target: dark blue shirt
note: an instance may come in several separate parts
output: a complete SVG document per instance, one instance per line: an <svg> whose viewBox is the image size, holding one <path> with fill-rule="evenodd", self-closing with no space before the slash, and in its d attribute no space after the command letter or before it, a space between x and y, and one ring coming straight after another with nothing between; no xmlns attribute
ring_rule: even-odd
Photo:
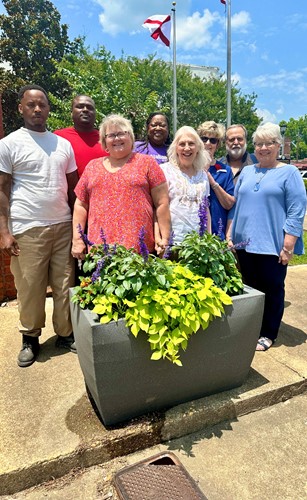
<svg viewBox="0 0 307 500"><path fill-rule="evenodd" d="M212 234L218 234L224 241L225 237L225 233L227 224L228 214L229 211L222 207L216 195L214 190L210 187L210 209L212 228ZM209 171L212 176L217 183L230 195L234 196L234 186L232 172L230 166L223 163L217 160L215 164L210 166Z"/></svg>

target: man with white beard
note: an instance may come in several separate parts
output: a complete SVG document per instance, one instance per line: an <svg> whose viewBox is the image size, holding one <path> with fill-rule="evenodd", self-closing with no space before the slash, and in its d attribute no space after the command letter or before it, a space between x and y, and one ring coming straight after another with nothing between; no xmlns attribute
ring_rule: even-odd
<svg viewBox="0 0 307 500"><path fill-rule="evenodd" d="M245 127L241 124L233 124L227 128L226 133L226 138L225 142L227 155L219 159L223 163L230 165L233 175L233 179L235 185L241 172L244 166L253 164L258 162L254 154L250 154L246 151L247 131Z"/></svg>

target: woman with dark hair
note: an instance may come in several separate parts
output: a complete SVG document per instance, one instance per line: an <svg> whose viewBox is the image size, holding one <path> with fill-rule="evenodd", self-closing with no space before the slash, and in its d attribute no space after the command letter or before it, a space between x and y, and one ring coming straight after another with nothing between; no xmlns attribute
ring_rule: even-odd
<svg viewBox="0 0 307 500"><path fill-rule="evenodd" d="M161 112L153 112L147 117L146 124L147 135L145 140L135 142L134 151L143 154L151 155L157 162L159 164L167 162L167 150L170 143L169 130L169 121L167 116Z"/></svg>

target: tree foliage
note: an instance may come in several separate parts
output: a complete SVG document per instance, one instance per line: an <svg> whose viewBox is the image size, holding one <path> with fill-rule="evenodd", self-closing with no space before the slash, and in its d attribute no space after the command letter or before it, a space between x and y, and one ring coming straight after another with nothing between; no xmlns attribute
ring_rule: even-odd
<svg viewBox="0 0 307 500"><path fill-rule="evenodd" d="M290 118L289 122L281 122L281 124L285 124L287 126L285 136L286 137L291 139L291 158L297 160L302 159L307 157L307 115L302 116L297 119Z"/></svg>
<svg viewBox="0 0 307 500"><path fill-rule="evenodd" d="M34 82L47 88L54 93L58 92L58 83L52 78L56 71L56 64L62 60L65 53L69 48L69 39L67 34L68 26L60 23L60 13L49 0L2 0L8 14L0 14L0 57L2 62L6 62L10 64L15 75L23 80Z"/></svg>
<svg viewBox="0 0 307 500"><path fill-rule="evenodd" d="M153 111L160 110L167 113L172 124L173 103L172 98L172 68L170 64L151 55L144 59L123 56L117 59L103 46L99 46L93 53L86 47L84 37L69 41L67 33L67 25L60 23L60 14L49 0L2 0L8 14L0 14L0 61L10 64L11 70L0 70L0 89L3 99L5 129L7 134L21 124L16 113L17 104L16 89L26 83L34 83L42 85L50 94L52 109L49 122L50 129L60 128L71 125L71 101L76 94L88 94L95 100L97 111L97 124L108 113L121 113L132 121L137 137L144 137L146 117ZM205 80L192 75L188 68L178 65L177 70L177 117L178 127L186 124L196 127L206 119L226 123L226 83L221 76ZM243 95L237 87L232 87L232 97L233 122L244 123L250 133L258 126L259 120L255 113L255 95Z"/></svg>
<svg viewBox="0 0 307 500"><path fill-rule="evenodd" d="M54 109L50 121L51 128L70 125L70 108L72 96L84 93L89 94L96 102L98 122L104 116L110 113L120 113L131 119L137 136L143 136L145 132L145 121L150 112L160 110L167 113L172 123L172 70L171 65L151 55L144 59L140 59L136 57L123 57L116 59L102 45L91 54L82 41L79 46L79 52L65 56L58 66L58 73L66 79L71 90L71 95L69 99L53 99ZM177 115L178 127L188 124L195 127L206 120L213 120L226 123L226 83L222 76L206 80L193 76L188 68L179 65L177 69ZM250 132L254 131L260 121L255 112L255 103L256 95L242 95L239 89L234 87L232 91L233 122L244 123Z"/></svg>

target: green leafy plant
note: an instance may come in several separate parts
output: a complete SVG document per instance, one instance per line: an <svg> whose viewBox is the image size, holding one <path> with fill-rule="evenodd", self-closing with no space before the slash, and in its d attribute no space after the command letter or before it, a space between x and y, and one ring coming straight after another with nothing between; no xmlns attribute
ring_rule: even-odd
<svg viewBox="0 0 307 500"><path fill-rule="evenodd" d="M227 242L221 240L218 235L212 235L206 232L209 202L205 197L199 208L199 234L195 231L185 236L182 243L173 249L173 254L178 257L177 261L166 260L171 248L171 241L163 259L150 255L146 246L144 228L140 232L139 238L140 254L119 245L108 246L103 230L101 230L101 245L93 245L79 227L80 236L91 248L85 259L83 270L87 275L81 279L80 286L76 287L72 300L79 304L81 308L88 308L98 315L101 323L106 323L124 318L133 335L137 337L140 332L147 335L152 352L151 360L167 359L180 366L182 365L179 355L180 349L186 350L190 336L201 328L205 330L215 317L220 317L224 311L224 306L232 304L231 295L243 293L243 281L237 268L234 255L228 247ZM249 242L242 242L239 246L245 246Z"/></svg>
<svg viewBox="0 0 307 500"><path fill-rule="evenodd" d="M72 301L78 303L81 308L88 308L98 315L101 324L124 318L133 335L146 334L152 351L151 359L156 360L163 358L181 366L179 351L186 349L190 336L198 331L201 326L205 330L213 319L223 314L225 305L230 305L232 301L225 291L215 285L213 279L199 275L182 264L150 255L143 249L142 256L122 246L107 246L103 235L103 244L93 245L84 260L83 271L89 275L81 278L80 286L75 287Z"/></svg>
<svg viewBox="0 0 307 500"><path fill-rule="evenodd" d="M241 274L236 265L236 260L234 254L229 247L225 240L221 240L219 236L205 232L201 235L194 231L186 235L182 243L178 246L173 248L176 253L179 263L186 266L195 273L204 276L212 278L215 284L230 295L237 295L243 293L243 283ZM235 247L242 247L247 245L249 242L243 242Z"/></svg>

